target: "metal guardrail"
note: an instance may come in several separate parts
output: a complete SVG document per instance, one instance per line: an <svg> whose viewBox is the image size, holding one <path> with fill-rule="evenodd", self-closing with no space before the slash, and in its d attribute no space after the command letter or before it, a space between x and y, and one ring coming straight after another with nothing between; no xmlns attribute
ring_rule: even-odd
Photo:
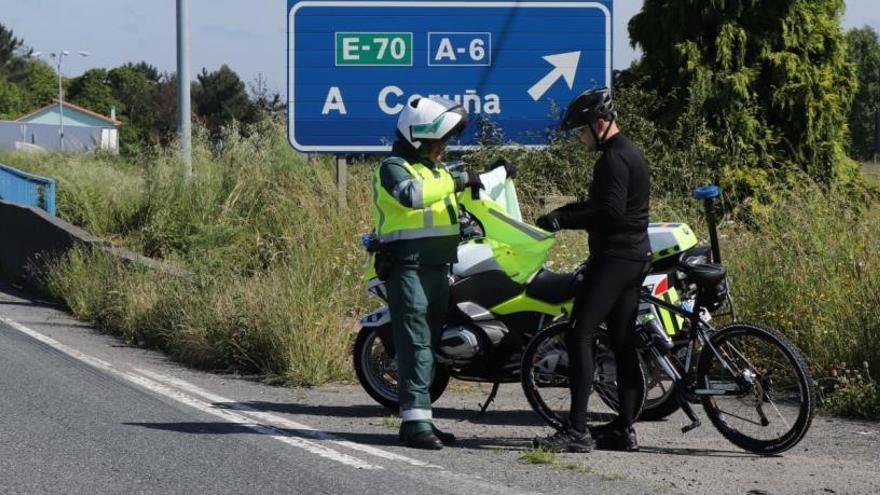
<svg viewBox="0 0 880 495"><path fill-rule="evenodd" d="M0 199L8 202L37 207L54 216L56 212L56 182L55 178L33 175L0 163Z"/></svg>

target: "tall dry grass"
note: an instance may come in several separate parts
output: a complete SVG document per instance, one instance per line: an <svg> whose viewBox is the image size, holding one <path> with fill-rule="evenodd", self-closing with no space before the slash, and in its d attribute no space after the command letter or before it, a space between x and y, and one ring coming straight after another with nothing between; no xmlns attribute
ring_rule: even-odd
<svg viewBox="0 0 880 495"><path fill-rule="evenodd" d="M68 304L74 314L132 342L159 346L183 362L206 368L263 374L288 383L315 384L350 377L348 347L355 320L367 308L361 278L365 258L359 245L360 233L369 230L369 181L353 179L349 194L351 207L337 205L335 178L328 163L310 164L289 149L282 130L268 122L250 129L244 138L238 129L227 130L220 153L209 150L205 140L196 148L193 180L184 181L176 155L161 152L147 165L126 170L127 195L139 213L127 223L113 223L115 204L104 198L85 207L68 204L68 209L95 209L103 214L92 223L61 209L61 215L143 253L178 263L193 273L187 280L136 268L128 269L103 252L74 251L47 275L49 289ZM116 202L112 181L117 173L115 159L81 157L67 164L62 187L106 189ZM50 158L31 170L48 173L58 170ZM118 209L135 208L121 199ZM61 196L61 204L72 196Z"/></svg>

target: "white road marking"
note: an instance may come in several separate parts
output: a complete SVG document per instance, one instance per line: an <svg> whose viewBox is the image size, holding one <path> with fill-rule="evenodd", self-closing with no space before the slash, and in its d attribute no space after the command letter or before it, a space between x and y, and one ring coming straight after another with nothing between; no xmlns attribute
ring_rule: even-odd
<svg viewBox="0 0 880 495"><path fill-rule="evenodd" d="M342 453L319 444L294 436L274 427L255 423L252 418L227 410L218 408L210 404L169 388L155 381L140 375L118 369L109 363L76 350L4 316L0 315L0 321L17 330L57 350L91 366L136 384L157 394L184 404L206 413L219 417L227 422L234 423L292 446L297 447L324 458L358 469L383 469L382 467Z"/></svg>
<svg viewBox="0 0 880 495"><path fill-rule="evenodd" d="M297 430L299 434L320 440L329 441L338 445L393 461L403 462L414 466L443 469L439 466L374 447L340 439L333 435L281 416L265 412L222 396L212 393L183 380L141 368L134 368L135 371L156 381L170 385L203 398L214 403L214 407L229 407L247 416L275 426Z"/></svg>
<svg viewBox="0 0 880 495"><path fill-rule="evenodd" d="M374 447L340 439L330 434L282 417L256 410L243 404L235 405L236 412L213 403L236 404L234 401L204 390L188 382L144 369L134 369L137 373L120 369L107 362L74 349L1 314L0 322L84 363L147 389L157 394L184 404L303 450L357 469L374 470L384 470L382 466L373 464L286 432L280 428L297 429L299 435L329 442L391 461L401 462L422 468L432 468L425 481L450 488L457 487L471 493L514 495L522 495L536 492L524 492L471 475L454 472L439 466ZM184 391L201 397L209 402L187 395Z"/></svg>

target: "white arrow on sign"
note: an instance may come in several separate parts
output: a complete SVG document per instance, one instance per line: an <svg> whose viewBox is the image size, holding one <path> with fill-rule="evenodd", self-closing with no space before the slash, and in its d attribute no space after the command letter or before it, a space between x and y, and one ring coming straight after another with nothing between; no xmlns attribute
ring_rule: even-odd
<svg viewBox="0 0 880 495"><path fill-rule="evenodd" d="M542 57L555 68L528 90L529 95L537 102L556 82L559 78L564 77L570 89L572 89L581 53L580 51L576 51Z"/></svg>

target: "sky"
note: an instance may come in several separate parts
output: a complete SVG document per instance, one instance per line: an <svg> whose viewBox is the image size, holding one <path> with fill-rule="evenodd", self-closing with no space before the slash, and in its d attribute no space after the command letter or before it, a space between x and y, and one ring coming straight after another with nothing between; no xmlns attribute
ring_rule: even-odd
<svg viewBox="0 0 880 495"><path fill-rule="evenodd" d="M65 59L63 71L66 76L75 76L92 67L114 67L129 62L146 61L164 71L176 71L176 1L169 0L0 0L0 22L35 50L46 53L62 50L90 52L88 57L73 56ZM189 0L190 7L191 69L193 76L206 67L211 72L226 63L247 82L253 82L259 73L266 79L269 89L284 93L286 81L286 0ZM638 55L629 45L626 27L629 20L640 9L642 2L638 0L616 0L614 7L614 69L625 69ZM846 0L848 9L842 25L847 28L868 25L880 31L880 11L877 0Z"/></svg>

